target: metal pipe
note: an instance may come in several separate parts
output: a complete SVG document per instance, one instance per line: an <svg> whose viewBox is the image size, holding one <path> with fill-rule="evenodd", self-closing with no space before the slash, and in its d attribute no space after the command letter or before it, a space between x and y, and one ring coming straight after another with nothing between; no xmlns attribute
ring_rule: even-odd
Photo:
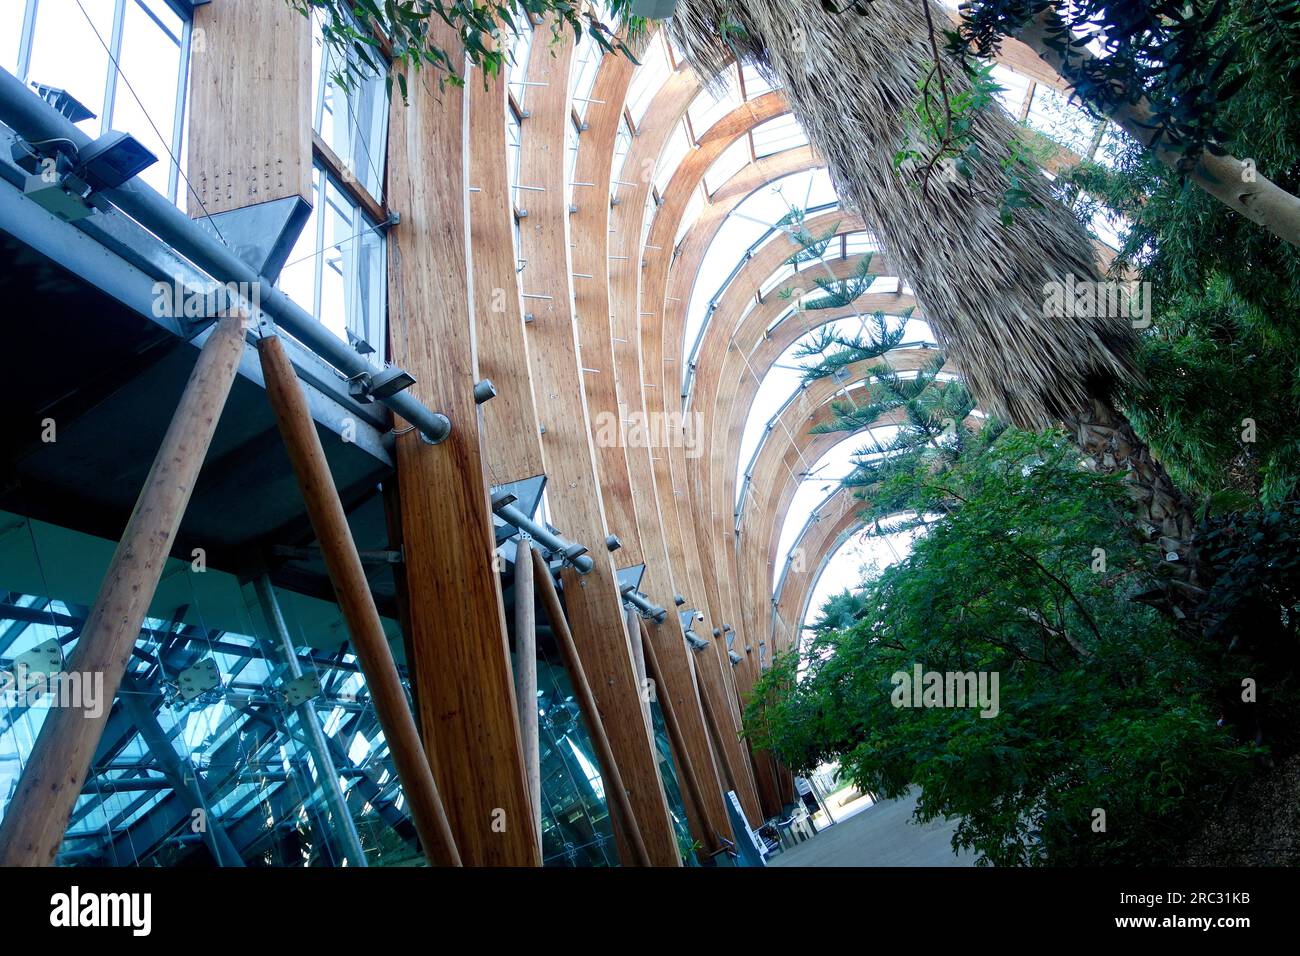
<svg viewBox="0 0 1300 956"><path fill-rule="evenodd" d="M643 615L654 620L658 623L663 623L667 617L666 609L652 603L636 590L631 584L623 586L622 596L625 601L631 604Z"/></svg>
<svg viewBox="0 0 1300 956"><path fill-rule="evenodd" d="M325 798L335 819L333 835L351 866L367 866L366 858L355 823L339 784L339 776L333 761L313 701L309 700L294 707L305 733L307 748L316 764L317 776ZM282 684L303 676L302 670L269 575L263 573L253 579L255 591L271 634L263 643L268 655L280 665Z"/></svg>
<svg viewBox="0 0 1300 956"><path fill-rule="evenodd" d="M222 283L243 283L258 289L259 305L281 327L349 378L374 371L374 366L347 344L333 335L323 324L263 277L219 240L210 235L163 196L134 179L118 187L98 193ZM0 119L26 140L38 142L65 138L82 151L93 140L5 70L0 68ZM451 424L446 416L432 411L406 391L377 399L420 430L422 437L431 444L441 442L450 434Z"/></svg>
<svg viewBox="0 0 1300 956"><path fill-rule="evenodd" d="M553 533L541 523L537 522L513 505L513 497L506 493L502 492L492 497L492 510L503 520L524 532L537 541L549 552L562 554L581 574L589 573L594 567L594 561L586 552L586 548L581 545L572 543Z"/></svg>

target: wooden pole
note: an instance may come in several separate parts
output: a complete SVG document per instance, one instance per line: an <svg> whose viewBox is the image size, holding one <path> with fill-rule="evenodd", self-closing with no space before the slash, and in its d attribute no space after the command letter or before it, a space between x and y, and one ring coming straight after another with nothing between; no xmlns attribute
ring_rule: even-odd
<svg viewBox="0 0 1300 956"><path fill-rule="evenodd" d="M601 766L607 797L612 799L634 855L636 866L650 866L649 856L620 775L604 726L565 617L549 568L539 552L533 551L534 569L554 635L570 675L575 693L587 723Z"/></svg>
<svg viewBox="0 0 1300 956"><path fill-rule="evenodd" d="M514 566L515 582L515 606L516 656L515 683L523 750L525 774L527 778L538 839L541 840L541 794L539 740L539 716L537 698L536 611L534 580L534 568L529 540L521 533L517 543Z"/></svg>
<svg viewBox="0 0 1300 956"><path fill-rule="evenodd" d="M341 610L343 614L425 854L434 866L460 866L461 860L403 688L363 568L301 385L277 335L258 339L258 350L266 382L266 391L289 456Z"/></svg>
<svg viewBox="0 0 1300 956"><path fill-rule="evenodd" d="M698 809L704 806L703 794L682 733L671 695L665 692L657 695L663 719L676 760L680 778L690 798ZM647 671L656 688L664 687L659 661L644 620L639 620L640 637ZM717 834L709 833L707 851L712 852L719 849ZM701 815L703 821L708 818Z"/></svg>
<svg viewBox="0 0 1300 956"><path fill-rule="evenodd" d="M103 700L114 700L234 380L244 345L245 317L234 315L220 319L202 348L106 574L66 670L72 674L103 674ZM50 709L0 828L0 866L39 866L52 865L111 710L104 706L96 718L82 710L66 707Z"/></svg>
<svg viewBox="0 0 1300 956"><path fill-rule="evenodd" d="M646 692L646 681L647 677L645 653L642 647L642 635L639 624L640 618L636 610L629 608L625 610L626 634L630 645L637 678L637 693L640 701L646 728L653 739L653 723L651 715L649 696ZM657 684L660 677L654 678Z"/></svg>

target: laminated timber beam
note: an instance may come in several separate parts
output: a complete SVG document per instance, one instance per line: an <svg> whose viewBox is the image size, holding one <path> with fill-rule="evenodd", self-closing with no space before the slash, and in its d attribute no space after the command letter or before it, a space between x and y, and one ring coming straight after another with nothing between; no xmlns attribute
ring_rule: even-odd
<svg viewBox="0 0 1300 956"><path fill-rule="evenodd" d="M528 348L519 284L513 229L514 205L511 195L505 125L508 102L508 70L503 70L489 79L476 70L466 81L466 95L469 100L470 144L468 179L475 315L479 337L491 345L479 353L479 375L493 382L497 396L482 406L485 440L485 458L491 485L497 486L546 473L539 430L533 380L529 373Z"/></svg>
<svg viewBox="0 0 1300 956"><path fill-rule="evenodd" d="M666 428L668 421L659 391L663 387L661 310L641 309L641 276L648 263L669 261L668 243L641 245L651 184L668 139L699 92L698 82L691 72L679 70L670 75L649 106L623 165L624 173L616 191L619 201L611 213L610 302L622 415L650 421L653 413ZM665 510L658 486L662 480L671 488L670 455L683 444L681 428L675 428L668 440L651 448L628 445L627 458L647 569L644 590L665 603L678 592L694 593L702 603L704 592L681 561L674 562L671 543L680 541L676 501ZM713 796L722 789L699 697L711 689L699 685L675 624L651 626L649 639L658 643L662 665L682 718L683 741L691 750L692 763L717 784L704 789L714 832L723 832L719 824L725 822L725 806ZM672 179L675 183L691 177L698 181L716 158L739 136L786 109L778 94L768 94L729 112L700 137L698 148L687 152ZM747 760L737 738L728 742L729 778L736 781L743 808L756 824L762 819ZM650 355L644 354L646 342L652 343Z"/></svg>
<svg viewBox="0 0 1300 956"><path fill-rule="evenodd" d="M715 408L720 384L731 385L721 379L721 364L736 320L761 282L799 248L790 236L778 233L753 254L748 262L716 300L716 307L706 321L697 355L689 408L695 416L702 444L713 449L719 463L735 459L727 454L722 434L715 428ZM694 526L709 599L716 618L735 625L736 612L729 585L735 578L730 555L735 553L731 526L734 501L727 501L723 489L726 466L713 467L711 460L687 460L687 485L694 514ZM837 226L848 230L847 217L836 210L810 219L806 225L810 231ZM739 374L730 381L739 381Z"/></svg>
<svg viewBox="0 0 1300 956"><path fill-rule="evenodd" d="M781 593L775 609L782 650L794 646L802 619L806 612L807 604L825 562L845 535L865 524L860 515L861 503L854 498L850 489L840 489L819 510L817 519L811 521L796 543L808 557L801 569L790 569L782 580Z"/></svg>
<svg viewBox="0 0 1300 956"><path fill-rule="evenodd" d="M773 179L813 164L812 150L802 146L744 166L712 195L674 254L646 255L638 310L643 319L642 330L643 373L647 383L646 401L648 411L666 416L682 414L680 390L684 310L670 307L666 287L670 266L695 277L705 252L729 213L754 190ZM672 445L654 462L655 482L674 581L681 579L681 591L703 603L704 589L693 537L683 535L680 493L684 481L685 447ZM697 169L695 156L709 148L702 144L700 149L689 152L663 192L663 202L655 212L646 243L647 250L669 250L693 195L701 188L704 174L717 157L710 148L708 163ZM706 628L712 626L706 609Z"/></svg>
<svg viewBox="0 0 1300 956"><path fill-rule="evenodd" d="M624 56L606 55L602 60L591 91L575 165L570 220L574 295L585 394L589 410L598 473L609 528L621 541L617 562L624 566L645 565L641 590L666 607L673 607L671 583L665 584L666 555L654 553L657 514L639 510L631 481L629 457L646 451L625 441L632 407L616 373L616 346L626 345L625 334L617 330L609 280L610 268L615 259L611 249L611 193L620 199L615 211L631 207L622 197L628 190L627 182L612 183L612 160L626 95L636 66ZM716 846L716 834L728 831L720 777L716 773L696 688L678 624L670 619L667 623L649 622L654 640L659 641L669 663L655 690L661 701L675 698L686 733L670 741L679 778L701 766L711 784L701 788L701 800L694 799L683 779L683 800L692 834L707 848ZM677 85L687 90L699 88L690 75L678 75ZM629 634L635 662L642 639L638 628ZM688 740L693 750L679 750L681 742ZM649 535L649 551L643 545L643 532Z"/></svg>
<svg viewBox="0 0 1300 956"><path fill-rule="evenodd" d="M617 196L624 188L612 184L612 162L627 92L636 67L628 57L609 53L601 59L585 116L586 130L579 136L570 199L570 241L574 298L582 378L590 419L597 471L609 530L620 539L621 547L615 561L624 567L646 563L635 509L625 440L628 410L620 391L615 368L614 325L608 271L610 262L611 194Z"/></svg>
<svg viewBox="0 0 1300 956"><path fill-rule="evenodd" d="M675 250L676 255L647 255L641 290L641 313L658 315L658 325L643 325L643 366L647 381L657 386L646 393L648 410L670 416L683 414L679 357L683 354L685 305L703 257L729 213L752 192L773 179L815 166L816 160L809 147L797 147L746 165L716 190ZM692 659L719 761L730 787L738 792L742 807L752 823L760 823L761 813L749 755L740 737L740 717L730 664L723 665L716 641ZM655 463L655 479L671 566L676 574L684 577L683 593L691 596L703 618L699 631L706 638L724 622L711 618L694 532L694 517L686 485L686 451L684 445L672 445ZM667 250L676 236L692 192L699 187L699 180L673 175L648 235L647 249ZM676 286L668 287L669 272L676 278Z"/></svg>
<svg viewBox="0 0 1300 956"><path fill-rule="evenodd" d="M712 468L712 462L697 458L686 463L695 516L696 531L707 580L710 562L722 619L736 627L739 614L734 598L733 584L736 580L734 536L734 490L729 500L726 490L729 484L733 489L737 452L728 451L728 435L717 426L717 405L722 392L753 373L743 367L743 356L732 356L729 346L732 327L760 283L800 248L790 236L778 233L754 253L744 267L717 299L717 306L705 328L698 355L690 408L697 414L702 443L713 450L713 456L721 463L730 462L730 476L726 465ZM846 232L859 227L852 218L834 210L808 220L806 226L813 235L830 227ZM724 359L740 359L741 369L724 379ZM873 260L873 271L880 270L880 264Z"/></svg>
<svg viewBox="0 0 1300 956"><path fill-rule="evenodd" d="M582 543L603 543L610 532L606 520L579 357L576 320L570 305L572 290L566 128L570 121L569 89L574 49L571 34L552 44L534 43L528 66L528 83L522 93L528 116L521 125L520 185L529 186L521 228L521 294L534 320L527 325L530 364L548 472L548 503L554 522ZM571 630L585 672L588 676L636 822L653 866L677 866L681 862L658 766L657 750L643 720L634 663L624 624L622 601L611 555L603 548L592 548L593 570L582 576L569 567L561 572Z"/></svg>
<svg viewBox="0 0 1300 956"><path fill-rule="evenodd" d="M474 387L479 379L468 213L466 94L448 84L439 90L437 77L427 70L408 76L408 103L392 98L388 174L390 205L401 213L401 224L389 232L389 316L393 358L415 376L414 393L443 409L453 425L448 439L431 446L415 430L399 427L396 446L413 661L407 661L419 705L419 720L430 765L444 797L453 835L466 865L540 865L539 840L525 771L499 579L494 569L494 535ZM459 49L456 33L439 24L432 40L447 49Z"/></svg>
<svg viewBox="0 0 1300 956"><path fill-rule="evenodd" d="M751 469L750 500L756 504L742 513L744 520L737 532L738 569L740 576L735 583L748 601L746 622L759 628L745 633L745 661L738 676L742 694L746 699L758 672L758 643L766 639L767 622L756 617L770 594L769 586L762 586L758 592L753 591L753 565L769 566L767 520L779 524L782 514L778 482L788 482L792 488L812 469L819 455L844 439L845 435L814 436L808 433L820 413L829 413L829 404L847 390L844 384L828 376L811 382L797 390L760 439ZM905 371L921 367L935 353L927 350L906 350L877 359L847 366L846 382L858 383L874 364L883 363Z"/></svg>
<svg viewBox="0 0 1300 956"><path fill-rule="evenodd" d="M194 9L194 29L203 31L207 53L191 56L188 146L188 175L194 190L188 197L190 217L220 213L256 204L295 197L311 203L313 162L311 110L312 84L311 21L287 3L262 0L224 0Z"/></svg>
<svg viewBox="0 0 1300 956"><path fill-rule="evenodd" d="M77 643L65 669L70 674L103 675L103 699L115 698L234 380L244 349L245 317L230 314L211 328L185 387ZM53 863L112 709L104 706L97 718L73 707L53 708L46 717L0 826L0 866L47 866Z"/></svg>
<svg viewBox="0 0 1300 956"><path fill-rule="evenodd" d="M700 89L692 72L673 72L650 104L624 164L610 231L614 238L608 269L610 276L610 306L624 415L643 415L667 412L658 390L663 389L660 310L641 310L641 270L652 261L669 261L668 242L641 244L649 186L668 138ZM667 461L681 443L670 441L662 448L628 447L628 471L633 482L646 565L646 591L659 597L687 590L703 597L701 584L690 588L690 576L681 563L671 562L673 543L680 554L680 534L676 500L669 496L669 507L664 509L657 484L673 484ZM674 626L651 627L651 639L661 643L670 680L679 687L679 706L690 700L698 704L682 711L686 742L693 749L695 765L716 771L698 697L717 690L689 679L694 671ZM699 137L698 149L688 152L673 177L673 183L702 178L708 167L736 139L764 121L785 112L784 101L773 93L741 105ZM755 824L762 816L746 757L734 732L728 736L729 779L738 780L738 797ZM644 342L653 343L653 356L642 356ZM714 816L726 811L712 804Z"/></svg>
<svg viewBox="0 0 1300 956"><path fill-rule="evenodd" d="M758 656L754 653L767 629L751 632L752 616L743 600L737 538L734 531L735 471L743 422L733 433L720 425L719 403L727 405L733 392L725 387L728 382L751 382L756 390L762 379L744 365L746 358L734 345L727 332L763 280L799 249L788 235L777 235L757 250L719 297L699 350L691 407L698 416L701 444L713 450L712 461L688 461L699 542L706 566L711 559L723 619L734 628L740 661L731 671L739 708L742 712L758 672ZM766 755L752 753L755 779L764 811L769 814L779 811L780 803L772 760ZM861 227L857 222L837 210L809 220L808 229L816 234L830 227L840 233ZM720 345L725 341L729 346L724 353Z"/></svg>
<svg viewBox="0 0 1300 956"><path fill-rule="evenodd" d="M638 314L639 283L643 260L668 253L664 250L643 250L644 216L656 166L670 135L699 91L698 79L688 70L672 72L647 110L626 157L615 193L619 200L609 213L608 299L620 417L646 426L643 433L654 441L626 441L626 461L630 484L627 506L632 511L639 540L639 556L646 568L641 589L662 606L674 607L676 594L685 588L685 580L674 577L665 540L664 522L655 485L654 459L664 457L679 435L666 422L647 419L648 406L641 350L642 319L655 320ZM693 821L693 829L704 845L714 848L717 834L729 832L722 777L718 771L700 698L700 689L676 615L662 622L646 621L645 640L653 646L661 670L655 691L666 709L670 704L677 718L677 741L686 751L674 750L681 773L695 773L703 780L695 806L702 819Z"/></svg>

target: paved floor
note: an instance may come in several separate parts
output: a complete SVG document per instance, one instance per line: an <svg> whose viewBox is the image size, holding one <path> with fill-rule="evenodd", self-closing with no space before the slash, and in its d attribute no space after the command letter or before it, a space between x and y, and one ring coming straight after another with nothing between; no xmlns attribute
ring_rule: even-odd
<svg viewBox="0 0 1300 956"><path fill-rule="evenodd" d="M769 866L811 867L973 866L973 853L954 854L949 843L956 824L938 820L919 826L911 821L916 797L911 796L875 804L820 832L810 839L770 859Z"/></svg>

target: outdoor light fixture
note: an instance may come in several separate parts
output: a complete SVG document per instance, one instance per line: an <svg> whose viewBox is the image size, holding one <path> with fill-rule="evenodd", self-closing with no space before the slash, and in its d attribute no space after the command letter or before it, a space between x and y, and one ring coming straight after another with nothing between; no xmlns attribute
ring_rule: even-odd
<svg viewBox="0 0 1300 956"><path fill-rule="evenodd" d="M375 372L362 372L348 380L349 394L360 401L369 403L376 399L384 400L410 387L415 381L413 377L403 369L396 367L387 367Z"/></svg>
<svg viewBox="0 0 1300 956"><path fill-rule="evenodd" d="M742 660L741 656L734 651L728 651L728 656L733 666L738 665Z"/></svg>
<svg viewBox="0 0 1300 956"><path fill-rule="evenodd" d="M42 208L66 222L73 222L88 217L93 211L92 191L119 186L155 162L157 158L128 134L111 131L80 150L68 139L55 139L42 144L43 150L18 138L11 146L11 155L15 163L29 174L23 186L24 195ZM78 115L76 100L62 104L73 115ZM63 91L51 89L50 95L56 103L62 102Z"/></svg>
<svg viewBox="0 0 1300 956"><path fill-rule="evenodd" d="M707 641L699 637L693 630L687 629L685 633L686 640L693 650L698 652L706 649L709 645Z"/></svg>
<svg viewBox="0 0 1300 956"><path fill-rule="evenodd" d="M101 189L115 188L132 179L145 169L157 162L157 157L129 134L118 131L110 131L97 139L81 152L80 165L84 178L92 188Z"/></svg>

